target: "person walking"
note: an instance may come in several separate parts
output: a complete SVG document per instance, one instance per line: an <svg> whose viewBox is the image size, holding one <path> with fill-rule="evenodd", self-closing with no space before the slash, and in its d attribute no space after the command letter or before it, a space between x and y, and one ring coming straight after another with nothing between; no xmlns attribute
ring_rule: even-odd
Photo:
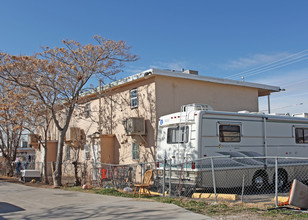
<svg viewBox="0 0 308 220"><path fill-rule="evenodd" d="M19 157L17 157L15 161L16 165L16 175L19 176L20 174L21 163Z"/></svg>

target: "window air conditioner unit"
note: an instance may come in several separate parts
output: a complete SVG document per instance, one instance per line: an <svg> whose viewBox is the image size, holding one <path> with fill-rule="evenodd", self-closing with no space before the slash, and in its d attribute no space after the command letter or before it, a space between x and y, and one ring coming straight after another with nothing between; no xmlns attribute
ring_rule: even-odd
<svg viewBox="0 0 308 220"><path fill-rule="evenodd" d="M130 118L128 118L125 122L125 124L124 124L127 135L144 135L146 134L145 129L145 122L144 118L132 117Z"/></svg>
<svg viewBox="0 0 308 220"><path fill-rule="evenodd" d="M70 127L67 131L65 140L65 144L72 147L79 148L79 146L82 150L84 148L84 144L86 136L85 135L83 129L82 129L78 127Z"/></svg>
<svg viewBox="0 0 308 220"><path fill-rule="evenodd" d="M65 140L68 141L76 141L80 139L80 130L82 130L78 127L71 127L67 130L66 135L66 136Z"/></svg>
<svg viewBox="0 0 308 220"><path fill-rule="evenodd" d="M40 136L37 134L29 134L28 136L29 138L29 142L32 147L36 149L40 148L39 147L39 140Z"/></svg>

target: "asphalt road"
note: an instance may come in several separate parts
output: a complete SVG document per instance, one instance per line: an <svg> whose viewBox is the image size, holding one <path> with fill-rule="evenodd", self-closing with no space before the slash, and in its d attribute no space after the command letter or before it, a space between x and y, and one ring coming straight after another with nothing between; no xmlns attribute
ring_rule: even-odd
<svg viewBox="0 0 308 220"><path fill-rule="evenodd" d="M191 220L208 219L213 219L204 215L196 214L174 205L136 199L117 197L98 195L78 192L74 192L55 189L47 189L32 187L0 181L0 220L3 219L156 219L187 219Z"/></svg>

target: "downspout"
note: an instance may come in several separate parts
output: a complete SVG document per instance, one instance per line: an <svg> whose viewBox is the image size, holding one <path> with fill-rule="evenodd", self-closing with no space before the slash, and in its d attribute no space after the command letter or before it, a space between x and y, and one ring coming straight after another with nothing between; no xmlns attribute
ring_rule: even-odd
<svg viewBox="0 0 308 220"><path fill-rule="evenodd" d="M113 134L113 104L112 106L113 102L112 104L113 100L112 96L111 94L110 103L111 116L110 119L110 134Z"/></svg>
<svg viewBox="0 0 308 220"><path fill-rule="evenodd" d="M98 116L99 120L99 133L101 136L102 132L102 127L101 129L102 121L101 116L102 112L101 101L102 94L100 93L102 92L101 89L101 80L99 80L99 118Z"/></svg>

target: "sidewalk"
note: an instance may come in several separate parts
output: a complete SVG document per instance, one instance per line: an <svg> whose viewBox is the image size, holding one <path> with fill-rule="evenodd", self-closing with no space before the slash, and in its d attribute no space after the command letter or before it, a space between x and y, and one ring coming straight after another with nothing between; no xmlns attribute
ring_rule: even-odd
<svg viewBox="0 0 308 220"><path fill-rule="evenodd" d="M52 189L47 189L31 187L0 181L0 218L7 219L45 219L49 218L66 219L156 219L188 219L192 220L207 219L214 219L203 215L196 214L174 205L155 202L147 200L132 199L128 198L107 196L92 194Z"/></svg>

